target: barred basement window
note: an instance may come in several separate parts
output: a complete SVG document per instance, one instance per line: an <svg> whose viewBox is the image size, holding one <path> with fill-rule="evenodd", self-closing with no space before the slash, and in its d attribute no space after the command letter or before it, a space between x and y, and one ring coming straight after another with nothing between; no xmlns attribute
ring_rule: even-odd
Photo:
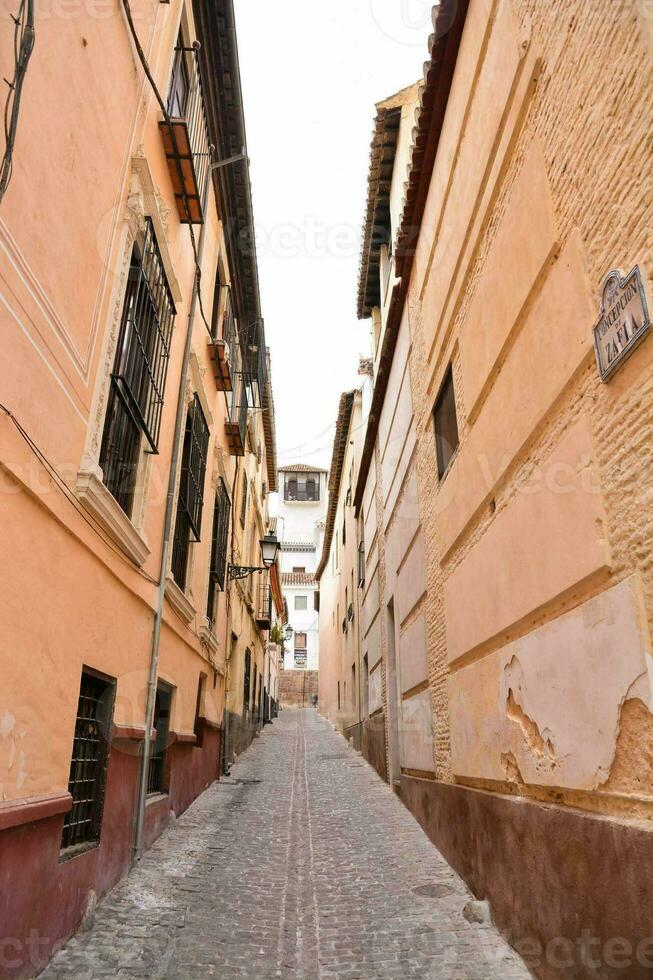
<svg viewBox="0 0 653 980"><path fill-rule="evenodd" d="M172 557L172 574L179 587L184 591L186 584L189 548L191 537L196 541L200 540L203 498L209 436L209 430L197 394L187 412L186 427L182 455L181 476Z"/></svg>
<svg viewBox="0 0 653 980"><path fill-rule="evenodd" d="M131 516L142 435L144 435L151 453L157 453L157 449L168 366L171 334L176 313L151 221L147 218L143 244L134 244L111 383L99 462L103 471L105 484L127 515Z"/></svg>
<svg viewBox="0 0 653 980"><path fill-rule="evenodd" d="M207 601L207 617L212 623L214 618L215 598L216 590L224 591L227 556L227 548L231 503L223 480L220 478L214 504L214 508L208 596Z"/></svg>
<svg viewBox="0 0 653 980"><path fill-rule="evenodd" d="M72 809L65 815L62 838L62 849L99 842L101 830L108 752L108 736L112 722L115 686L113 681L84 669L81 679L68 788L73 800Z"/></svg>

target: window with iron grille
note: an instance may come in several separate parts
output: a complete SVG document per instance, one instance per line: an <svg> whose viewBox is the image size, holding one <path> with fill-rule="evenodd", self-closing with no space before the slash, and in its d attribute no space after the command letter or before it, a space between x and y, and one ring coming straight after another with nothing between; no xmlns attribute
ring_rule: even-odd
<svg viewBox="0 0 653 980"><path fill-rule="evenodd" d="M101 830L108 752L108 734L112 722L115 686L113 682L84 669L81 678L68 788L73 801L72 808L65 816L62 837L62 849L99 842Z"/></svg>
<svg viewBox="0 0 653 980"><path fill-rule="evenodd" d="M166 762L172 695L172 689L163 682L158 682L155 703L154 725L156 735L149 761L148 774L148 783L147 792L151 794L165 792L166 780Z"/></svg>
<svg viewBox="0 0 653 980"><path fill-rule="evenodd" d="M214 342L220 339L220 323L221 301L223 287L220 265L218 265L214 287L214 292L211 321L211 337Z"/></svg>
<svg viewBox="0 0 653 980"><path fill-rule="evenodd" d="M243 707L245 711L249 708L250 698L251 672L251 653L248 648L245 652L244 688L243 695Z"/></svg>
<svg viewBox="0 0 653 980"><path fill-rule="evenodd" d="M320 500L320 485L319 480L304 473L294 473L291 475L286 475L284 487L284 500L291 502L316 502Z"/></svg>
<svg viewBox="0 0 653 980"><path fill-rule="evenodd" d="M151 221L147 218L143 243L134 243L107 408L99 462L103 471L105 484L125 512L131 515L141 439L144 434L151 453L157 452L175 309Z"/></svg>
<svg viewBox="0 0 653 980"><path fill-rule="evenodd" d="M248 497L248 482L245 474L244 473L241 502L240 521L242 527L245 528L246 520Z"/></svg>
<svg viewBox="0 0 653 980"><path fill-rule="evenodd" d="M211 553L209 577L209 588L207 604L207 617L213 623L216 590L224 591L226 569L228 537L231 503L223 480L220 477L215 499L214 508Z"/></svg>
<svg viewBox="0 0 653 980"><path fill-rule="evenodd" d="M174 539L173 543L172 572L174 579L181 589L185 589L188 561L188 555L191 538L196 541L200 541L204 486L209 438L209 429L197 395L196 394L187 414L185 433L182 454L181 474Z"/></svg>

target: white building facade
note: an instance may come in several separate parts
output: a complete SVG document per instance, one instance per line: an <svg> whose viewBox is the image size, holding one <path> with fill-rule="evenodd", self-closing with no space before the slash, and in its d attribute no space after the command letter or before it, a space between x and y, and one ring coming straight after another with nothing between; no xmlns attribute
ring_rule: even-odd
<svg viewBox="0 0 653 980"><path fill-rule="evenodd" d="M277 533L281 543L280 565L282 591L288 607L288 623L292 631L285 646L284 669L319 670L319 587L315 579L315 571L321 553L327 502L327 470L298 462L279 471L280 483L279 487Z"/></svg>

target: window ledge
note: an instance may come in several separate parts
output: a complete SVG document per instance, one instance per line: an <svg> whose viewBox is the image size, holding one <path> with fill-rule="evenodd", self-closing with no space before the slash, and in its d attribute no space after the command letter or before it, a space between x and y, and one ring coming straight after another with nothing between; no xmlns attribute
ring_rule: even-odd
<svg viewBox="0 0 653 980"><path fill-rule="evenodd" d="M166 575L165 591L165 595L173 609L178 613L185 622L189 623L196 617L196 611L192 602L184 592L179 587L170 574Z"/></svg>
<svg viewBox="0 0 653 980"><path fill-rule="evenodd" d="M149 546L122 509L102 481L102 471L99 466L83 468L77 473L76 494L86 509L94 516L111 538L131 560L141 567L150 555Z"/></svg>
<svg viewBox="0 0 653 980"><path fill-rule="evenodd" d="M216 636L205 620L200 626L199 633L201 643L208 648L211 653L215 654L219 652L219 642Z"/></svg>

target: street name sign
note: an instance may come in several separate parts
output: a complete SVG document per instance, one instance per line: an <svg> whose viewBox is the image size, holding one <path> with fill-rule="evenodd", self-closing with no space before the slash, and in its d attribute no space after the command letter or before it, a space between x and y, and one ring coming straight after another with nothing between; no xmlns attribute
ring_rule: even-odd
<svg viewBox="0 0 653 980"><path fill-rule="evenodd" d="M619 271L610 271L604 282L599 320L594 327L594 339L597 364L601 380L605 382L630 355L649 331L651 326L643 282L639 266L635 267L624 279Z"/></svg>

